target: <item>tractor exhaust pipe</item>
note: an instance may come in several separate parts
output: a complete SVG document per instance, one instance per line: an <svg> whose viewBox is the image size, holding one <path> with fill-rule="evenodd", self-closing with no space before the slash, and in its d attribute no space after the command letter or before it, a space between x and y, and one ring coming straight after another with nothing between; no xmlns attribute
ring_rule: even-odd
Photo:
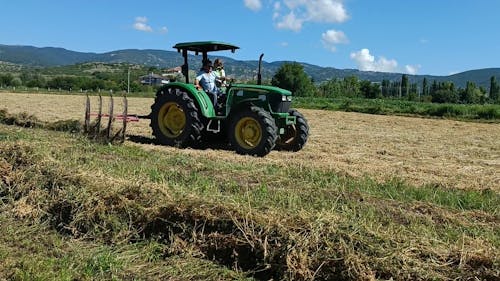
<svg viewBox="0 0 500 281"><path fill-rule="evenodd" d="M263 57L265 55L262 53L259 58L258 72L257 77L257 84L260 85L262 84L261 68L262 60Z"/></svg>

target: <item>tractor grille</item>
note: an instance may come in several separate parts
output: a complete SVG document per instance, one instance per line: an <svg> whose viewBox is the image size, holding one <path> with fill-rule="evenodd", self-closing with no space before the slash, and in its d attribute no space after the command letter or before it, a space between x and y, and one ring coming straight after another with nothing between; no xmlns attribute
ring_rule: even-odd
<svg viewBox="0 0 500 281"><path fill-rule="evenodd" d="M280 113L284 113L289 111L291 105L291 101L283 101L281 100L281 96L277 96L280 98L278 99L275 98L270 101L270 105L273 112Z"/></svg>

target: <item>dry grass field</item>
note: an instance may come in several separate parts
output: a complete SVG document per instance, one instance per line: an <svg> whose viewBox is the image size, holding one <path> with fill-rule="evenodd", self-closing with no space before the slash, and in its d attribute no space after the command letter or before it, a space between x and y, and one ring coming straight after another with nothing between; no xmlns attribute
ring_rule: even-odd
<svg viewBox="0 0 500 281"><path fill-rule="evenodd" d="M240 156L230 151L213 149L202 150L184 149L183 153L229 162L249 161L256 163L272 163L281 167L297 166L312 167L356 177L368 177L382 182L393 179L403 180L415 186L426 185L441 186L447 188L490 190L500 193L500 126L496 124L473 123L439 119L431 119L313 110L301 110L307 119L311 129L309 140L304 149L297 153L274 151L264 158ZM44 121L51 121L71 119L83 119L85 98L81 96L7 93L0 93L0 109L5 109L12 114L26 112ZM144 115L148 114L153 100L149 98L129 98L129 113ZM149 120L142 120L136 123L129 123L127 134L150 137ZM128 141L127 145L140 145L148 149L171 151L179 149L136 143ZM97 98L92 96L92 104L97 105ZM118 102L115 111L121 110Z"/></svg>
<svg viewBox="0 0 500 281"><path fill-rule="evenodd" d="M218 145L200 149L184 149L155 145L152 140L148 119L128 124L125 145L103 145L71 132L81 124L77 122L58 122L74 126L63 130L50 126L61 120L83 120L85 98L80 95L59 95L0 93L0 233L0 280L334 280L500 280L500 216L500 134L499 125L457 121L300 109L310 124L310 138L304 149L296 153L275 151L262 158L239 155ZM148 115L152 98L129 98L129 113ZM120 99L116 99L115 113L121 110ZM92 104L97 105L97 97L92 97Z"/></svg>

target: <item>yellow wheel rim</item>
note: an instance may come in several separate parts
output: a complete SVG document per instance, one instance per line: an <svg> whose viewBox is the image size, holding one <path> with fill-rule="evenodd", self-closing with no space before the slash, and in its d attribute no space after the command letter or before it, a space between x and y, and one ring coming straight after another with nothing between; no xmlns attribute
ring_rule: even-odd
<svg viewBox="0 0 500 281"><path fill-rule="evenodd" d="M158 120L160 129L162 133L166 136L170 138L174 138L179 136L183 131L186 125L186 115L182 108L178 104L174 102L168 102L162 106L159 112Z"/></svg>
<svg viewBox="0 0 500 281"><path fill-rule="evenodd" d="M245 117L237 122L235 129L235 136L236 140L240 146L246 149L252 149L258 146L261 141L262 137L262 128L258 121L253 118L249 117Z"/></svg>

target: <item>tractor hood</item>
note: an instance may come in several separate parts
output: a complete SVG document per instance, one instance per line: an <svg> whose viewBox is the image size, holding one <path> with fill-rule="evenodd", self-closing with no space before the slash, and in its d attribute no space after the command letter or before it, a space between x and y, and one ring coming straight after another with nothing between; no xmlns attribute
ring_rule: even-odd
<svg viewBox="0 0 500 281"><path fill-rule="evenodd" d="M240 84L232 84L231 86L231 90L236 91L240 89L244 91L253 91L265 93L271 93L278 94L284 96L290 96L293 94L288 90L273 86L261 85Z"/></svg>

